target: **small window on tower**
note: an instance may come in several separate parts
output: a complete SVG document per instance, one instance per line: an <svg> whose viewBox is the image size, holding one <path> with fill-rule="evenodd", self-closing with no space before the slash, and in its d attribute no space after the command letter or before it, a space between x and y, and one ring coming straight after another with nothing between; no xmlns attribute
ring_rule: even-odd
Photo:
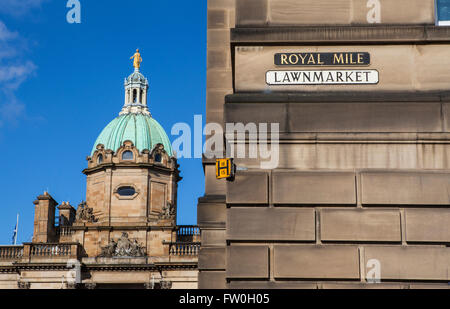
<svg viewBox="0 0 450 309"><path fill-rule="evenodd" d="M132 196L136 194L136 190L133 187L129 186L125 186L117 189L117 193L121 196Z"/></svg>
<svg viewBox="0 0 450 309"><path fill-rule="evenodd" d="M133 91L133 103L136 103L137 101L137 91L135 88Z"/></svg>
<svg viewBox="0 0 450 309"><path fill-rule="evenodd" d="M97 159L97 163L100 164L104 163L103 162L103 156L100 154Z"/></svg>
<svg viewBox="0 0 450 309"><path fill-rule="evenodd" d="M155 155L155 162L161 162L162 159L161 154L159 154L159 153Z"/></svg>
<svg viewBox="0 0 450 309"><path fill-rule="evenodd" d="M123 152L122 156L122 160L133 160L133 153L130 151L126 151L124 152Z"/></svg>

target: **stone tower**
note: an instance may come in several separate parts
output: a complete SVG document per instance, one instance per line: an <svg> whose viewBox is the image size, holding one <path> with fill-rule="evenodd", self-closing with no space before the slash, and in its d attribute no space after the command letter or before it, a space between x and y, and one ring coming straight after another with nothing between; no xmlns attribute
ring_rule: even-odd
<svg viewBox="0 0 450 309"><path fill-rule="evenodd" d="M177 197L177 184L180 179L177 161L172 152L171 144L164 130L156 120L150 114L147 105L148 80L136 69L125 81L125 90L126 98L125 103L118 117L109 123L101 133L97 139L88 161L88 168L83 171L87 176L87 183L86 202L93 219L101 225L143 227L135 231L136 237L145 242L144 233L148 225L157 226L162 229L175 227ZM100 253L101 248L95 241L91 244L86 244L85 248L88 255L95 255ZM110 238L99 231L100 242L104 244ZM156 249L148 247L149 251Z"/></svg>
<svg viewBox="0 0 450 309"><path fill-rule="evenodd" d="M148 80L136 69L125 81L125 103L119 115L104 128L96 140L88 158L88 166L83 172L87 177L86 200L75 209L69 202L63 202L59 205L47 191L35 200L34 234L32 242L17 246L0 246L0 287L15 288L124 288L143 289L197 288L197 266L199 246L199 229L195 226L179 226L176 221L177 211L177 185L181 178L177 160L174 156L169 138L162 127L151 115L147 106ZM59 209L59 218L54 214Z"/></svg>

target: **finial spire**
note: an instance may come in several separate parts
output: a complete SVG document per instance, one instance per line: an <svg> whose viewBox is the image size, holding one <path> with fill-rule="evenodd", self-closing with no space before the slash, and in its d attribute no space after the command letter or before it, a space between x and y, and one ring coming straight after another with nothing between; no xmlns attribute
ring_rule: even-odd
<svg viewBox="0 0 450 309"><path fill-rule="evenodd" d="M140 65L142 61L142 59L141 55L138 48L137 50L136 48L136 53L131 57L130 58L130 59L134 59L133 61L133 65L135 69L135 71L139 71Z"/></svg>
<svg viewBox="0 0 450 309"><path fill-rule="evenodd" d="M148 81L145 77L139 70L142 58L137 48L136 53L129 59L133 59L133 65L135 69L133 73L129 77L125 79L124 83L125 89L125 103L119 115L122 115L132 113L136 114L141 113L147 115L151 115L148 109L147 100L148 88L149 86Z"/></svg>

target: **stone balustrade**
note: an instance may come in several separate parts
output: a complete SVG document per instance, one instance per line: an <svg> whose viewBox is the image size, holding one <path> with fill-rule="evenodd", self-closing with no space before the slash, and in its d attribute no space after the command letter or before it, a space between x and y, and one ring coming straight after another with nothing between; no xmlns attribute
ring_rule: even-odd
<svg viewBox="0 0 450 309"><path fill-rule="evenodd" d="M176 227L176 231L177 241L180 242L195 242L200 240L200 230L198 226L190 225L180 225Z"/></svg>
<svg viewBox="0 0 450 309"><path fill-rule="evenodd" d="M15 260L20 259L23 255L24 247L22 246L0 246L0 261Z"/></svg>
<svg viewBox="0 0 450 309"><path fill-rule="evenodd" d="M71 256L71 245L61 244L32 244L30 247L30 256L41 256L45 257L54 256Z"/></svg>
<svg viewBox="0 0 450 309"><path fill-rule="evenodd" d="M46 262L65 261L71 259L80 259L81 255L81 245L77 243L25 243L23 250L23 262L34 262L32 261Z"/></svg>
<svg viewBox="0 0 450 309"><path fill-rule="evenodd" d="M71 236L73 234L73 230L72 227L68 226L57 226L56 230L56 234L60 236Z"/></svg>
<svg viewBox="0 0 450 309"><path fill-rule="evenodd" d="M169 254L172 256L197 256L199 252L200 247L200 243L198 242L175 242L173 243L169 243Z"/></svg>

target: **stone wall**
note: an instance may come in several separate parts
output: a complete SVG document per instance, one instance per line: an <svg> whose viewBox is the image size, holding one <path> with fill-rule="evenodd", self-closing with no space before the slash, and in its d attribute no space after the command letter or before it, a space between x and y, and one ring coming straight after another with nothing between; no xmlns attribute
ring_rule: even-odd
<svg viewBox="0 0 450 309"><path fill-rule="evenodd" d="M368 261L375 259L381 263L381 280L411 281L404 286L414 285L413 281L431 282L442 281L442 287L447 285L450 262L450 249L446 246L450 241L448 230L450 223L450 210L441 206L450 204L447 193L450 183L450 173L445 171L395 172L391 170L344 172L317 171L311 172L282 170L269 172L239 172L235 182L228 185L227 238L230 244L227 251L227 277L232 287L243 285L242 279L267 280L266 285L258 282L259 287L292 284L287 280L307 281L314 280L316 285L322 285L324 280L366 282L366 274L372 267L366 268ZM242 187L246 187L247 193L243 198Z"/></svg>
<svg viewBox="0 0 450 309"><path fill-rule="evenodd" d="M249 158L250 141L249 136L230 144L235 150L240 143L244 145L246 157L234 159L240 170L233 182L214 180L214 160L204 160L206 180L204 197L198 201L198 222L202 230L202 247L199 258L199 288L448 288L450 261L449 209L450 159L448 120L450 65L445 58L450 44L450 31L445 27L435 27L434 1L381 0L380 12L374 14L372 5L378 1L352 0L329 1L325 0L235 0L235 28L221 24L221 57L210 57L211 52L216 50L217 37L208 32L208 56L217 62L214 66L231 64L232 74L214 74L209 62L207 115L219 115L224 118L208 118L208 122L253 123L279 123L279 158L277 168L270 170L261 169L262 157ZM302 67L274 65L274 54L290 52L297 53L352 52L370 52L371 62L364 68L379 71L379 83L367 85L269 85L264 78L269 70L323 70L317 66ZM224 1L209 1L209 20L216 20L218 5ZM217 87L231 82L233 90L215 94L213 102L210 95ZM380 283L370 284L374 270L379 270ZM350 66L336 67L324 66L324 70L354 69ZM232 10L229 6L219 8L223 11ZM379 20L371 20L373 13Z"/></svg>
<svg viewBox="0 0 450 309"><path fill-rule="evenodd" d="M314 25L334 25L338 24L347 25L359 25L368 23L367 16L374 7L369 1L364 0L261 0L237 0L236 17L236 27L266 27L289 26ZM434 0L382 0L380 8L380 23L387 24L434 24L435 15L434 12Z"/></svg>
<svg viewBox="0 0 450 309"><path fill-rule="evenodd" d="M230 29L235 27L235 0L208 0L207 61L207 89L206 116L208 124L212 122L223 124L225 95L233 93L233 81L232 62L230 44ZM208 252L215 252L221 256L225 257L225 193L226 187L224 182L215 180L215 161L204 158L203 162L205 174L205 196L199 199L198 208L198 224L202 230L201 234L202 248L199 255L199 279L203 284L199 284L199 288L225 288L225 266L219 262L212 266L204 265L201 257L205 257Z"/></svg>

